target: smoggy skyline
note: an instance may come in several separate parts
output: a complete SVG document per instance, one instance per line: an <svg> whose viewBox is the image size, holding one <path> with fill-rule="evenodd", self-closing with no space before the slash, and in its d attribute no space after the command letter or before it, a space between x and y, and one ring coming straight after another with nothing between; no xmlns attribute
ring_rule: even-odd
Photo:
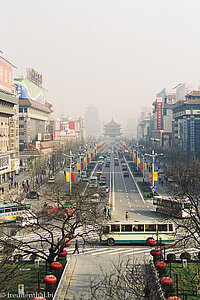
<svg viewBox="0 0 200 300"><path fill-rule="evenodd" d="M109 122L112 118L123 125L130 119L139 117L142 107L151 105L157 93L165 87L169 90L181 82L189 82L195 89L200 82L199 74L200 54L200 40L198 36L200 25L200 20L198 14L200 7L200 1L196 0L165 0L144 0L140 1L128 0L61 0L55 1L33 0L1 1L1 14L0 23L1 41L0 48L3 52L3 56L11 61L17 68L14 72L15 76L26 74L26 68L32 67L43 75L43 86L48 90L47 97L48 101L53 104L56 118L62 114L73 116L84 115L86 107L92 104L98 107L99 118L105 123Z"/></svg>

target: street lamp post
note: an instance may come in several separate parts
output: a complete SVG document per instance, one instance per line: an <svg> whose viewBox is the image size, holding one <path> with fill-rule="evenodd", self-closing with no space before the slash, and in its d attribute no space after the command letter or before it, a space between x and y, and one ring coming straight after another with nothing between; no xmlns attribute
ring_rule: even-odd
<svg viewBox="0 0 200 300"><path fill-rule="evenodd" d="M155 162L155 158L160 155L163 155L163 153L160 154L154 153L154 150L152 150L152 154L144 154L150 157L152 157L152 185L154 189L154 176Z"/></svg>
<svg viewBox="0 0 200 300"><path fill-rule="evenodd" d="M70 196L71 194L71 166L73 155L71 151L70 150L70 155L65 154L63 153L64 156L67 156L70 160Z"/></svg>
<svg viewBox="0 0 200 300"><path fill-rule="evenodd" d="M86 146L86 172L87 170L87 149L88 151L87 147L87 143Z"/></svg>

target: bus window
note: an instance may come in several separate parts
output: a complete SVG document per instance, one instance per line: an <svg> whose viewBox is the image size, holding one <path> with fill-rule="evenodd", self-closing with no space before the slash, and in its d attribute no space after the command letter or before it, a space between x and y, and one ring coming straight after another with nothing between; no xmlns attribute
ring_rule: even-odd
<svg viewBox="0 0 200 300"><path fill-rule="evenodd" d="M11 209L9 208L5 208L5 213L7 213L11 211Z"/></svg>
<svg viewBox="0 0 200 300"><path fill-rule="evenodd" d="M113 225L115 224L111 225L111 232L120 232L120 225Z"/></svg>
<svg viewBox="0 0 200 300"><path fill-rule="evenodd" d="M0 213L4 213L4 209L2 209L4 208L0 209Z"/></svg>
<svg viewBox="0 0 200 300"><path fill-rule="evenodd" d="M18 209L18 211L20 211L24 210L24 207L23 206L19 206Z"/></svg>
<svg viewBox="0 0 200 300"><path fill-rule="evenodd" d="M103 232L104 234L108 234L109 232L109 226L104 226L103 228Z"/></svg>
<svg viewBox="0 0 200 300"><path fill-rule="evenodd" d="M133 231L145 232L144 231L144 225L140 225L138 224L133 226Z"/></svg>
<svg viewBox="0 0 200 300"><path fill-rule="evenodd" d="M12 207L11 210L12 212L16 212L17 211L17 207Z"/></svg>
<svg viewBox="0 0 200 300"><path fill-rule="evenodd" d="M156 224L146 224L145 227L145 231L155 232L156 230Z"/></svg>
<svg viewBox="0 0 200 300"><path fill-rule="evenodd" d="M124 232L132 232L132 225L121 225L121 231Z"/></svg>
<svg viewBox="0 0 200 300"><path fill-rule="evenodd" d="M169 224L169 231L173 231L173 224Z"/></svg>
<svg viewBox="0 0 200 300"><path fill-rule="evenodd" d="M157 227L158 225L157 230L160 231L167 231L167 224L158 224Z"/></svg>

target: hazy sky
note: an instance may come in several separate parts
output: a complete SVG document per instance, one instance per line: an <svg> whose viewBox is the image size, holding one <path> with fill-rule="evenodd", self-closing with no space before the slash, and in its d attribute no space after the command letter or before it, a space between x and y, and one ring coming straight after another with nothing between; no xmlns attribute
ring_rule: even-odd
<svg viewBox="0 0 200 300"><path fill-rule="evenodd" d="M61 111L66 115L78 116L84 114L85 108L92 103L98 107L101 120L108 123L112 116L117 122L125 124L126 120L138 116L143 106L150 106L156 95L163 87L171 88L181 82L193 83L195 88L200 81L200 0L76 0L0 0L0 50L4 51L4 56L17 66L16 75L25 75L26 67L32 67L43 74L44 86L48 91L48 101L53 104L56 115L60 117Z"/></svg>

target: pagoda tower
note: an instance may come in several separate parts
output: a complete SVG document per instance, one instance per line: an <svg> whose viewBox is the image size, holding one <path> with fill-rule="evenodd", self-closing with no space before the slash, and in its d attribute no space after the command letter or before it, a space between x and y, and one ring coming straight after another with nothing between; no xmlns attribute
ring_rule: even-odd
<svg viewBox="0 0 200 300"><path fill-rule="evenodd" d="M117 123L112 119L111 122L110 122L104 126L104 137L109 140L113 140L112 141L118 138L120 138L121 134L121 125Z"/></svg>

